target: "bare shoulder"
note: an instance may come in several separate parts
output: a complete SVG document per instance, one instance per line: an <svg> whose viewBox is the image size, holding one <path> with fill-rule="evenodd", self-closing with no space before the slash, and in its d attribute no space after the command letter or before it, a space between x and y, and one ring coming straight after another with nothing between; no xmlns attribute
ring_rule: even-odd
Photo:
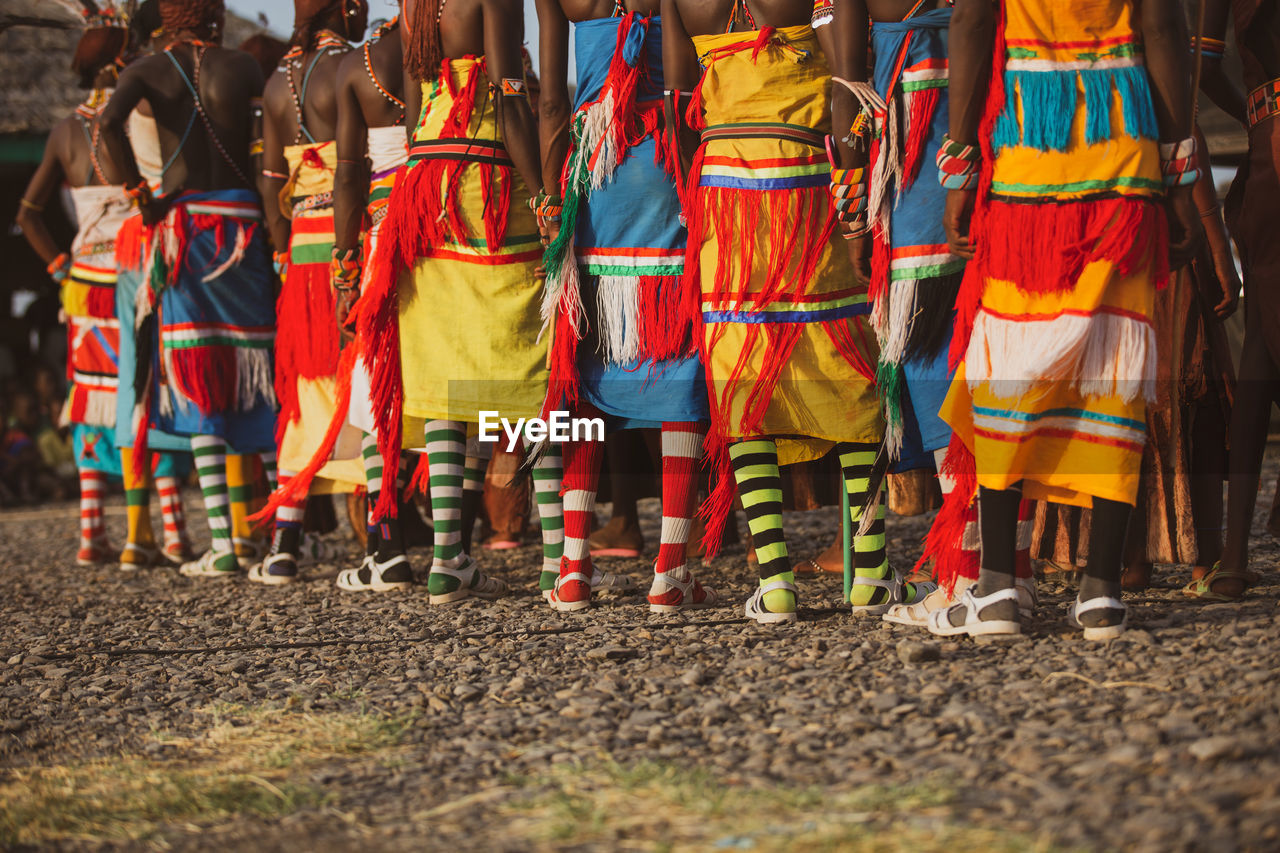
<svg viewBox="0 0 1280 853"><path fill-rule="evenodd" d="M510 17L513 23L517 23L523 19L524 3L520 0L479 0L486 14L496 14Z"/></svg>
<svg viewBox="0 0 1280 853"><path fill-rule="evenodd" d="M345 54L341 58L337 68L335 81L338 91L359 90L363 81L367 79L365 71L365 59L363 46L357 46L356 48Z"/></svg>

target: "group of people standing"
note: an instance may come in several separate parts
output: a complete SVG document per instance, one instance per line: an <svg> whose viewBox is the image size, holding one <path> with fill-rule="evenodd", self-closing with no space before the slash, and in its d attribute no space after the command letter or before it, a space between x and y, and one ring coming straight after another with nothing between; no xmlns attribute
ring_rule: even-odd
<svg viewBox="0 0 1280 853"><path fill-rule="evenodd" d="M1128 620L1119 593L1133 506L1142 492L1149 417L1175 343L1205 356L1239 289L1191 103L1193 75L1244 121L1247 107L1218 69L1230 4L1241 28L1267 3L1209 1L1206 30L1189 39L1180 3L1138 0L538 0L540 76L524 51L523 5L517 0L410 0L365 43L366 0L297 0L293 42L267 81L252 56L220 46L223 0L148 0L158 24L144 33L98 8L76 58L93 94L56 133L23 204L22 226L64 290L74 384L68 410L82 455L82 563L106 559L94 459L110 458L125 479L130 521L122 568L157 558L146 512L148 476L165 495L187 449L193 454L214 544L198 559L188 553L177 499L166 502L163 553L188 575L289 584L303 562L327 556L301 525L308 494L367 488L367 555L336 581L345 590L395 590L415 583L398 522L405 487L425 477L435 530L427 590L433 605L505 594L468 553L488 448L475 429L486 411L514 421L565 412L619 429L661 429L662 528L648 604L657 613L712 606L719 597L689 571L686 545L704 477L704 542L715 543L737 500L746 516L760 581L744 612L762 624L795 621L799 594L784 535L781 466L835 454L848 493L853 611L946 634L1016 634L1036 603L1028 537L1035 501L1091 510L1087 559L1071 618L1090 640L1118 637ZM543 441L527 432L523 450L543 528L542 593L556 611L584 610L596 592L628 583L593 566L588 544L601 465L601 441ZM1231 528L1220 564L1223 466L1210 428L1196 427L1200 564L1190 595L1221 600L1244 594L1248 527L1272 386L1231 423ZM945 497L917 573L889 566L885 544L885 475L933 468ZM1252 150L1244 206L1267 204L1252 178L1275 182L1276 53L1244 41ZM59 253L37 215L59 180L72 185L81 231L69 254ZM1241 380L1277 383L1265 307L1251 304ZM1248 280L1265 275L1272 243L1238 232ZM250 526L274 522L270 553L253 554ZM265 506L254 506L250 483L260 470L274 489ZM1177 288L1192 288L1192 308L1161 308ZM576 54L576 89L570 99L569 36ZM424 468L402 451L426 449Z"/></svg>

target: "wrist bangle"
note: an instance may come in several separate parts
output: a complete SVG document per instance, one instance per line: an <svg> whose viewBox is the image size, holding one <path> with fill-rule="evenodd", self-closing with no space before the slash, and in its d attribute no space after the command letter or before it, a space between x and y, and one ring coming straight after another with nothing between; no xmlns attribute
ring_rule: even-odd
<svg viewBox="0 0 1280 853"><path fill-rule="evenodd" d="M967 145L956 142L945 134L936 158L939 180L942 187L951 190L961 190L976 189L982 164L982 152L976 145Z"/></svg>
<svg viewBox="0 0 1280 853"><path fill-rule="evenodd" d="M68 277L71 260L70 255L64 252L60 254L52 261L47 265L46 269L48 273L55 282L60 283Z"/></svg>
<svg viewBox="0 0 1280 853"><path fill-rule="evenodd" d="M1187 187L1195 184L1202 175L1198 167L1197 142L1193 135L1175 143L1160 143L1159 150L1163 180L1167 188Z"/></svg>

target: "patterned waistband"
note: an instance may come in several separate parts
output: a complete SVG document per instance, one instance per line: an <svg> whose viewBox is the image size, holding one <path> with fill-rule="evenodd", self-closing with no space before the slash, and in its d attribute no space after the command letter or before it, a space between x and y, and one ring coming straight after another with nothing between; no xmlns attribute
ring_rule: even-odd
<svg viewBox="0 0 1280 853"><path fill-rule="evenodd" d="M809 127L784 123L735 123L709 126L702 131L701 138L702 142L725 139L758 139L762 138L779 139L798 142L820 149L825 147L825 135Z"/></svg>
<svg viewBox="0 0 1280 853"><path fill-rule="evenodd" d="M325 192L314 195L295 197L293 201L292 211L294 216L309 211L327 207L332 207L333 201L332 192Z"/></svg>
<svg viewBox="0 0 1280 853"><path fill-rule="evenodd" d="M446 139L415 141L409 151L411 163L429 159L446 159L508 166L514 165L504 146L494 141L486 140Z"/></svg>
<svg viewBox="0 0 1280 853"><path fill-rule="evenodd" d="M1280 114L1280 79L1275 79L1267 82L1251 91L1248 96L1246 104L1248 125L1251 129L1267 119Z"/></svg>

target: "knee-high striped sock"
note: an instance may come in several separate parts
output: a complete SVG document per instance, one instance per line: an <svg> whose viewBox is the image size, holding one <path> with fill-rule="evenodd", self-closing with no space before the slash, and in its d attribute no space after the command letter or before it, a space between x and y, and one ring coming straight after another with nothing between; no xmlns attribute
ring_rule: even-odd
<svg viewBox="0 0 1280 853"><path fill-rule="evenodd" d="M870 482L879 444L841 442L836 447L849 498L851 523L855 531L861 526L866 503L870 495ZM882 580L890 576L885 545L885 501L882 493L874 508L876 514L865 536L854 535L852 541L855 576ZM866 585L855 585L850 592L850 603L859 606L883 603L890 594L888 590ZM909 590L908 599L914 598L914 590Z"/></svg>
<svg viewBox="0 0 1280 853"><path fill-rule="evenodd" d="M185 546L187 538L184 513L178 480L174 477L155 477L155 485L159 498L163 522L163 536L165 548Z"/></svg>
<svg viewBox="0 0 1280 853"><path fill-rule="evenodd" d="M683 567L685 563L686 548L691 526L693 506L698 481L697 473L705 433L704 426L695 422L672 422L663 424L661 436L662 462L662 518L660 548L654 572L662 573Z"/></svg>
<svg viewBox="0 0 1280 853"><path fill-rule="evenodd" d="M794 584L794 575L790 567L782 520L782 495L776 442L771 439L749 439L732 443L729 450L734 473L758 562L761 587L775 581L783 581ZM795 596L786 590L775 590L764 595L765 607L776 612L795 611Z"/></svg>
<svg viewBox="0 0 1280 853"><path fill-rule="evenodd" d="M278 486L277 452L274 450L262 452L260 455L264 474L266 478L269 491L275 491Z"/></svg>
<svg viewBox="0 0 1280 853"><path fill-rule="evenodd" d="M289 554L297 557L301 551L302 528L305 513L306 497L296 501L287 501L280 504L275 513L275 529L271 549L271 554ZM281 486L287 485L297 472L278 470L278 478Z"/></svg>
<svg viewBox="0 0 1280 853"><path fill-rule="evenodd" d="M462 550L460 524L465 453L465 426L460 422L445 420L432 420L425 425L425 437L429 470L428 479L434 523L433 552L433 566L455 568L465 563L466 557ZM434 578L437 586L450 581L453 588L430 588L431 594L442 594L453 591L459 582L456 578L441 575Z"/></svg>
<svg viewBox="0 0 1280 853"><path fill-rule="evenodd" d="M248 556L251 552L250 542L253 532L247 517L252 514L251 505L254 500L254 467L252 457L244 454L228 454L226 458L226 471L232 541L236 551L243 556Z"/></svg>
<svg viewBox="0 0 1280 853"><path fill-rule="evenodd" d="M564 518L564 559L561 563L560 573L562 577L579 571L590 579L592 573L592 563L589 550L588 540L595 518L594 513L603 447L603 442L583 441L566 444L563 448L564 468L561 490Z"/></svg>
<svg viewBox="0 0 1280 853"><path fill-rule="evenodd" d="M218 554L233 552L230 532L229 501L226 474L226 444L221 438L213 436L193 436L191 442L198 477L204 500L212 541L211 550Z"/></svg>
<svg viewBox="0 0 1280 853"><path fill-rule="evenodd" d="M81 539L81 547L86 547L106 536L103 512L103 502L106 486L105 476L98 471L81 468L79 472L81 521L80 525Z"/></svg>
<svg viewBox="0 0 1280 853"><path fill-rule="evenodd" d="M461 539L463 552L471 552L472 536L483 498L484 482L492 445L479 442L478 438L472 437L467 440L464 460L462 505L461 510Z"/></svg>
<svg viewBox="0 0 1280 853"><path fill-rule="evenodd" d="M399 520L394 510L378 523L373 522L373 513L384 485L385 462L377 447L376 436L365 432L362 436L362 456L367 488L367 527L368 537L367 554L376 554L379 560L383 562L405 552L399 526Z"/></svg>
<svg viewBox="0 0 1280 853"><path fill-rule="evenodd" d="M127 543L149 548L154 547L155 543L149 512L150 490L148 486L149 474L144 474L139 478L134 463L134 448L121 448L122 465L127 513ZM148 472L152 466L148 465L143 469Z"/></svg>
<svg viewBox="0 0 1280 853"><path fill-rule="evenodd" d="M1033 572L1030 553L1033 535L1035 514L1035 501L1023 499L1019 505L1015 552L1015 577L1020 578L1033 578Z"/></svg>
<svg viewBox="0 0 1280 853"><path fill-rule="evenodd" d="M564 550L565 539L564 506L560 493L562 485L563 471L562 451L559 445L548 444L542 456L535 465L532 473L535 498L541 526L543 549L543 564L539 579L539 589L545 591L553 589Z"/></svg>

